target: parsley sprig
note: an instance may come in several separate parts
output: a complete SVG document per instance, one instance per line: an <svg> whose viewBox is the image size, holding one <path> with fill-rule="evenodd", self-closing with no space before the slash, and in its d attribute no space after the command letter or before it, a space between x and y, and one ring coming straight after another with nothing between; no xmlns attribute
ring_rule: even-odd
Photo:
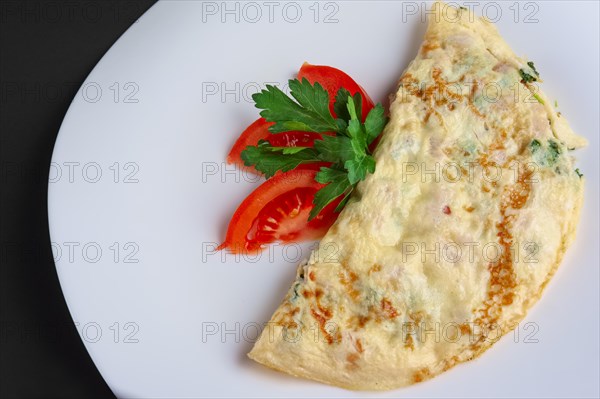
<svg viewBox="0 0 600 399"><path fill-rule="evenodd" d="M323 208L339 197L343 198L336 208L337 212L344 207L357 183L375 171L375 161L370 150L369 146L381 133L387 122L382 104L378 104L369 112L364 122L361 121L362 109L362 96L358 93L353 95L347 90L343 88L337 92L334 105L335 118L329 110L329 94L317 81L313 86L306 78L301 81L295 79L289 81L291 98L278 88L269 84L260 92L252 95L257 108L261 109L260 115L268 121L274 123L268 130L274 134L293 130L320 133L334 133L334 135L323 135L322 139L314 141L314 147L274 147L266 140L261 140L257 146L249 146L242 152L241 156L246 166L253 166L268 179L279 171L285 172L294 169L299 165L317 162L330 162L331 166L321 167L315 178L316 181L327 185L315 193L314 206L309 215L309 221L319 214Z"/></svg>

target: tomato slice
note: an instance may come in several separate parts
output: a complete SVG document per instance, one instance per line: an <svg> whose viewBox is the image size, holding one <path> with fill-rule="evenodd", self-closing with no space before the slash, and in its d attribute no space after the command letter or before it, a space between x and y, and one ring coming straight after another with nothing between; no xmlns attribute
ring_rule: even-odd
<svg viewBox="0 0 600 399"><path fill-rule="evenodd" d="M375 105L364 89L349 76L344 72L338 69L328 66L312 65L305 62L302 66L297 77L301 81L304 77L313 84L318 81L328 92L330 100L330 110L334 116L334 108L335 98L339 89L344 88L348 90L353 95L358 92L362 95L363 100L362 105L362 120L364 120L369 112Z"/></svg>
<svg viewBox="0 0 600 399"><path fill-rule="evenodd" d="M259 118L245 129L244 131L234 144L230 152L227 157L227 163L236 165L241 168L257 174L261 174L253 167L249 167L245 166L241 156L242 151L248 146L256 146L261 139L267 140L274 146L283 147L306 146L312 148L314 141L321 138L321 134L310 132L294 131L272 134L267 129L275 123L268 122L263 118Z"/></svg>
<svg viewBox="0 0 600 399"><path fill-rule="evenodd" d="M334 210L341 198L333 202L326 207L312 220L308 222L308 217L313 205L314 194L325 185L315 182L315 176L320 165L312 165L276 175L262 184L243 201L234 214L229 224L225 242L218 247L219 250L227 248L231 253L258 253L266 244L277 241L287 242L321 238L336 219L339 214Z"/></svg>

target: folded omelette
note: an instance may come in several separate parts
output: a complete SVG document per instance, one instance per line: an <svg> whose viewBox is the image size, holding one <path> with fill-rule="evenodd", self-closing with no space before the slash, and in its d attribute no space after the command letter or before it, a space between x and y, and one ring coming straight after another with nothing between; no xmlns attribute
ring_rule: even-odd
<svg viewBox="0 0 600 399"><path fill-rule="evenodd" d="M464 10L436 2L422 48L399 80L397 92L391 98L390 119L375 153L376 171L359 184L352 198L308 261L298 266L297 277L249 355L255 361L290 374L350 389L365 390L387 390L427 380L459 363L477 357L521 321L553 275L574 235L583 196L583 180L569 152L586 144L584 139L574 134L554 105L539 89L540 75L534 64L516 56L491 23Z"/></svg>

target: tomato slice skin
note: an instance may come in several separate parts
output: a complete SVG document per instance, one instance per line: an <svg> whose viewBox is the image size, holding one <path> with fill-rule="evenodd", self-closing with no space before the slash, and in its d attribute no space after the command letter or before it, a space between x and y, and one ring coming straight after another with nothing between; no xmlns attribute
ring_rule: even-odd
<svg viewBox="0 0 600 399"><path fill-rule="evenodd" d="M337 218L338 214L334 210L340 200L333 201L316 217L308 223L308 214L313 206L312 202L315 192L325 186L314 180L318 170L323 164L315 164L283 173L279 173L262 184L247 197L239 206L230 221L225 240L217 249L227 249L233 253L253 254L260 252L265 244L276 241L288 242L306 239L314 239L322 237Z"/></svg>
<svg viewBox="0 0 600 399"><path fill-rule="evenodd" d="M329 93L330 105L330 109L333 115L335 115L334 109L335 97L340 88L345 88L353 95L358 92L362 95L363 100L362 107L362 120L364 121L368 113L375 105L364 89L347 74L340 70L329 66L313 65L305 62L302 66L297 77L301 81L304 77L311 83L319 82Z"/></svg>
<svg viewBox="0 0 600 399"><path fill-rule="evenodd" d="M274 124L273 122L268 122L263 118L259 118L246 128L234 144L227 157L227 164L234 164L240 168L256 174L262 174L252 167L245 166L241 156L242 151L248 146L256 146L260 140L268 140L273 146L282 147L288 147L303 146L312 147L315 140L320 139L322 136L318 133L297 131L293 131L274 134L268 131L268 128Z"/></svg>

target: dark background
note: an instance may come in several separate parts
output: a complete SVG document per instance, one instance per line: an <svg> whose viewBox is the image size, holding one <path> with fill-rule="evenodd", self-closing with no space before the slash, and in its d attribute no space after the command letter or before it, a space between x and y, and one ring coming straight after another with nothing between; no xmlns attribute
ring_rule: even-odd
<svg viewBox="0 0 600 399"><path fill-rule="evenodd" d="M47 205L48 174L54 142L63 118L80 85L94 66L121 34L153 4L155 0L38 1L15 0L0 2L0 182L0 263L0 397L58 397L67 398L112 397L112 393L98 372L87 353L70 316L60 288L52 255L48 230Z"/></svg>

